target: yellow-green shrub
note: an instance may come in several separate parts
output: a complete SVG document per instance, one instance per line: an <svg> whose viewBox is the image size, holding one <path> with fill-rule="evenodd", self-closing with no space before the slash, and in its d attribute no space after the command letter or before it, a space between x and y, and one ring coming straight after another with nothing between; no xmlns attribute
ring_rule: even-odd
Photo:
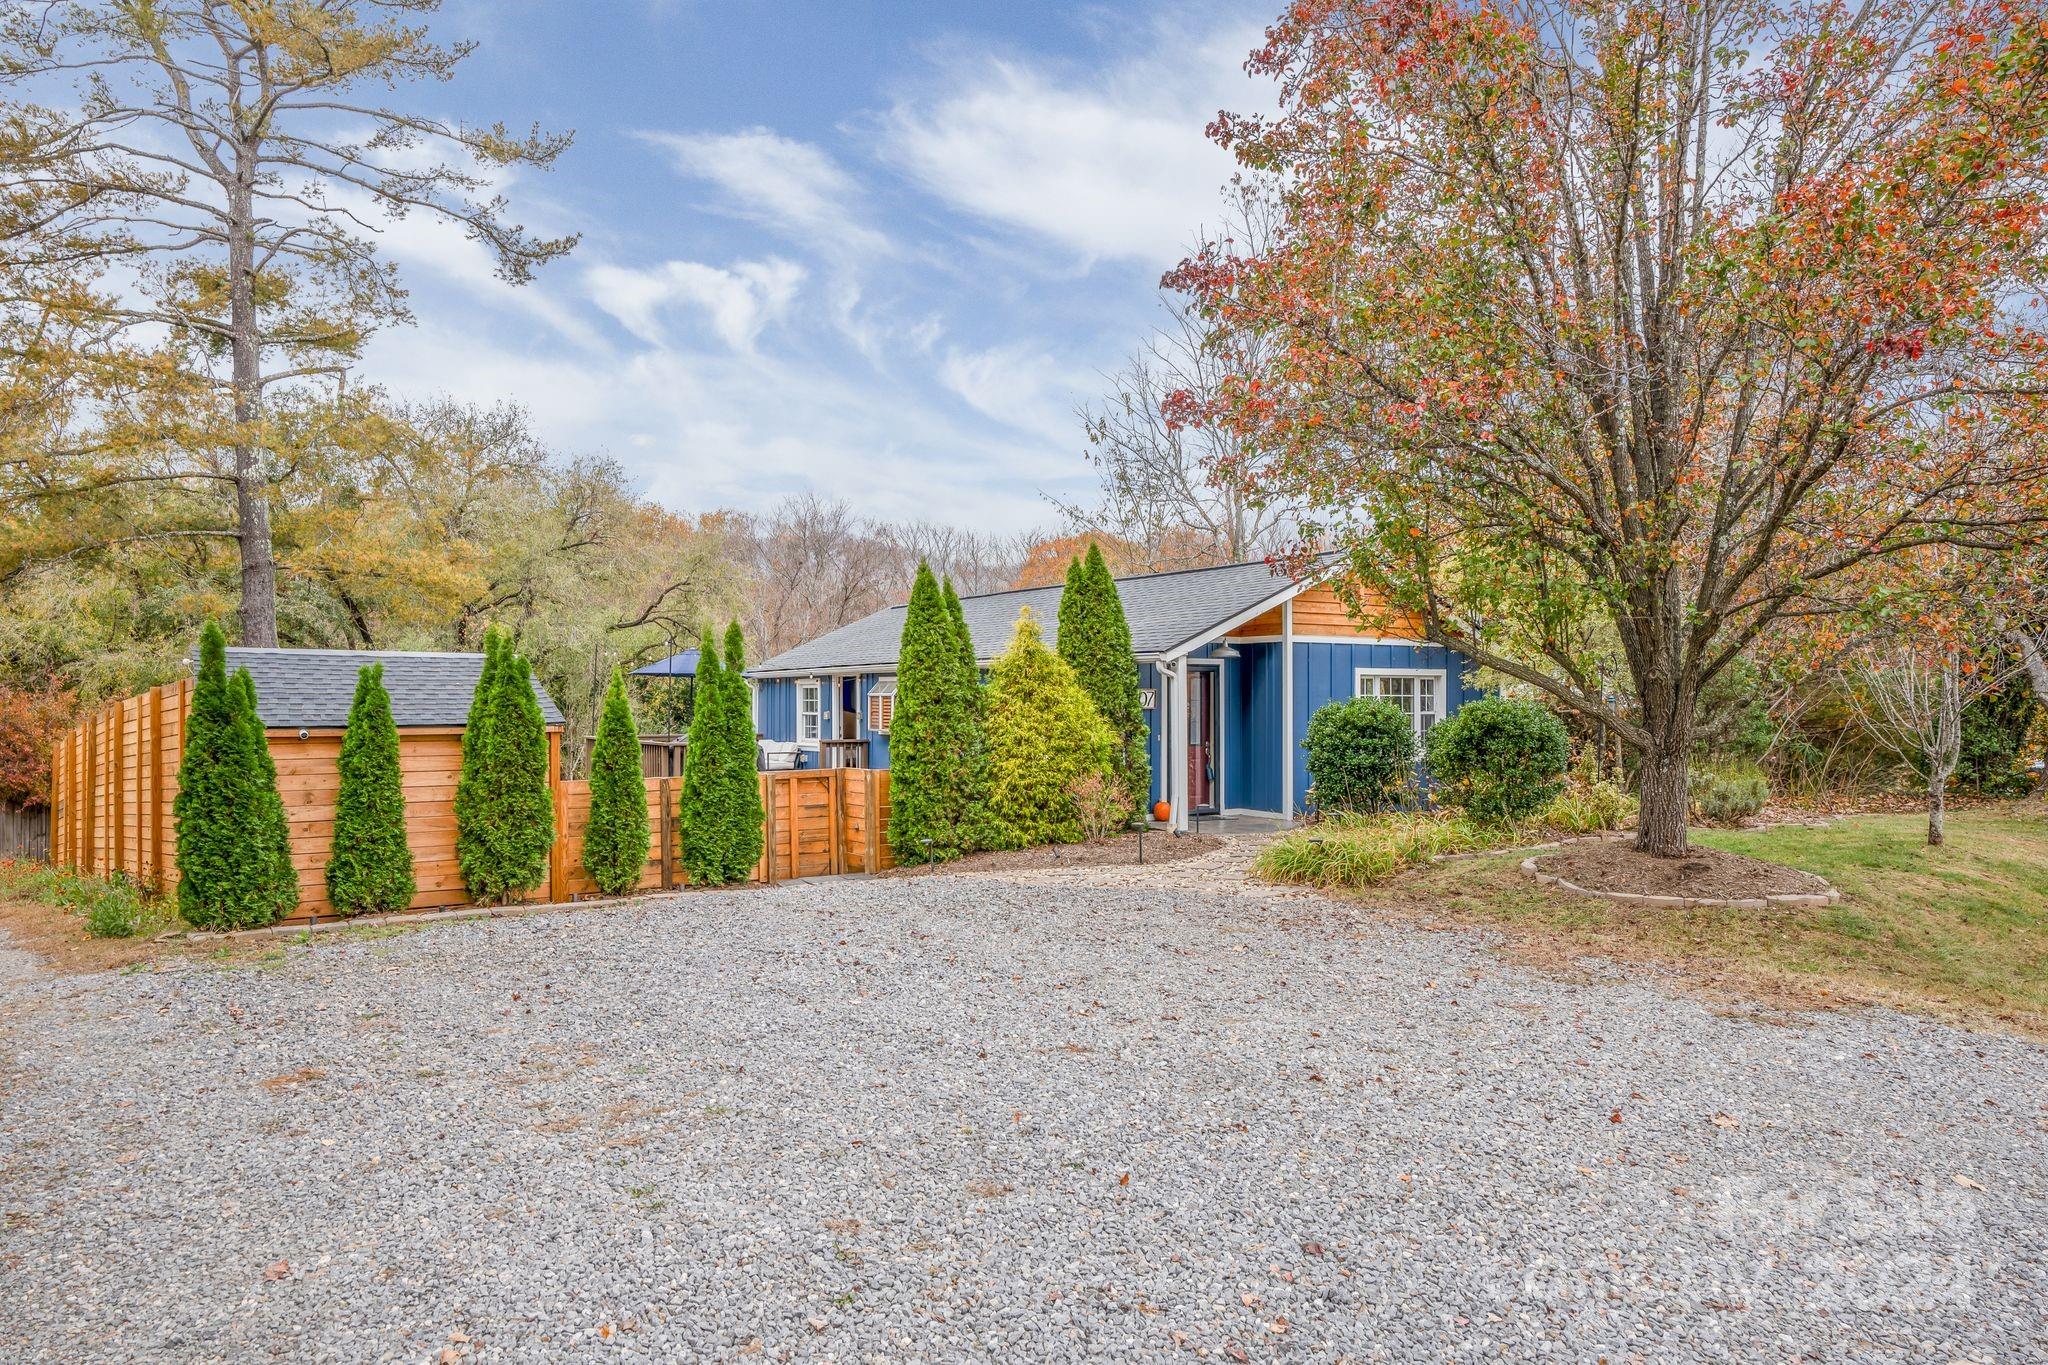
<svg viewBox="0 0 2048 1365"><path fill-rule="evenodd" d="M992 763L991 811L1001 846L1017 848L1080 841L1084 836L1074 797L1074 785L1090 773L1111 777L1115 737L1066 662L1045 648L1035 616L1027 607L1020 613L1011 645L993 664L987 695L987 731Z"/></svg>

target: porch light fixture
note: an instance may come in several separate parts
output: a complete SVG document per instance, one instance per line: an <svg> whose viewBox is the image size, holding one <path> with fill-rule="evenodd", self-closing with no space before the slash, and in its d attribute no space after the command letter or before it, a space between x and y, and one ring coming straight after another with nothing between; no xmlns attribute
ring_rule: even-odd
<svg viewBox="0 0 2048 1365"><path fill-rule="evenodd" d="M1241 657L1240 653L1227 639L1218 643L1211 653L1209 657L1216 659L1236 659Z"/></svg>

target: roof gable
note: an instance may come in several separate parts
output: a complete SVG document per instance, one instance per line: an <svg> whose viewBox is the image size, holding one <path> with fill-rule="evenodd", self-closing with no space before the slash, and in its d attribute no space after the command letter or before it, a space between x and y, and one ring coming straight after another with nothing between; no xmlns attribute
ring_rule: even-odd
<svg viewBox="0 0 2048 1365"><path fill-rule="evenodd" d="M1276 566L1258 562L1119 578L1115 580L1131 631L1134 655L1153 658L1301 587ZM828 672L886 672L895 670L906 605L888 607L769 659L747 671L752 675ZM1040 620L1049 647L1056 647L1058 605L1064 587L1052 586L963 597L963 613L979 659L988 663L1008 645L1020 610L1029 606Z"/></svg>
<svg viewBox="0 0 2048 1365"><path fill-rule="evenodd" d="M246 667L256 687L259 716L267 729L338 728L346 726L361 667L376 663L384 664L384 681L391 698L394 721L399 728L464 726L485 657L479 653L455 653L246 648L232 647L226 650L228 672ZM559 708L536 679L532 686L546 722L554 726L564 722Z"/></svg>

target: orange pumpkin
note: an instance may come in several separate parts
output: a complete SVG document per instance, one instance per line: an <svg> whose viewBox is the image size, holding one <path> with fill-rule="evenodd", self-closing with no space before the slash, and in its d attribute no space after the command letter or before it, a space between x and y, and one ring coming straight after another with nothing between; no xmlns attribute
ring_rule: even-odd
<svg viewBox="0 0 2048 1365"><path fill-rule="evenodd" d="M1155 803L1152 809L1153 818L1157 821L1163 823L1169 820L1171 812L1171 806L1167 801L1162 800Z"/></svg>

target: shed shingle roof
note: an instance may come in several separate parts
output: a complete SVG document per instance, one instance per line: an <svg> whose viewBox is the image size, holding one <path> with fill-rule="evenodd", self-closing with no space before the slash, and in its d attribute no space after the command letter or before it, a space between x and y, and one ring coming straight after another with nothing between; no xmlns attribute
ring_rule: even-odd
<svg viewBox="0 0 2048 1365"><path fill-rule="evenodd" d="M230 648L226 651L229 674L246 667L255 683L259 715L267 729L345 727L361 667L382 662L395 722L399 728L464 726L483 662L483 654L309 649ZM536 679L533 686L545 720L551 725L563 723L560 710Z"/></svg>
<svg viewBox="0 0 2048 1365"><path fill-rule="evenodd" d="M1285 592L1292 584L1281 569L1261 561L1120 578L1116 582L1131 631L1134 654L1141 658L1154 657ZM888 607L769 659L747 671L754 675L829 672L886 672L895 670L906 606ZM963 597L963 613L979 659L987 664L1009 643L1020 610L1028 606L1036 613L1049 646L1056 646L1060 585Z"/></svg>

